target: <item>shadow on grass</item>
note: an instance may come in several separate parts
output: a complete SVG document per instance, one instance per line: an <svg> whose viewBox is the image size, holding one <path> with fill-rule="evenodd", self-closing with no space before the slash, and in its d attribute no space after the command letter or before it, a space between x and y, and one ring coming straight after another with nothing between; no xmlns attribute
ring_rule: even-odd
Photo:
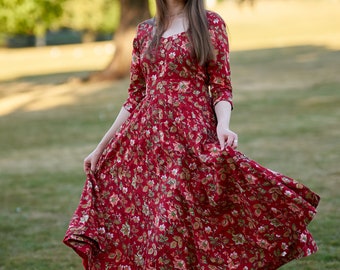
<svg viewBox="0 0 340 270"><path fill-rule="evenodd" d="M234 74L233 77L242 76L233 69L242 67L245 69L247 68L256 67L264 71L268 71L268 67L276 67L275 70L269 69L271 71L288 68L299 69L306 69L308 70L321 68L315 64L325 64L330 67L328 68L338 65L336 58L340 58L339 51L329 49L324 46L303 45L305 46L298 46L271 48L251 50L237 51L231 52L232 70ZM97 70L83 70L79 71L43 74L23 76L15 79L0 81L0 83L5 83L24 82L36 84L58 84L67 83L70 79L77 78L81 80L85 79L89 74L99 71ZM285 71L290 74L290 69ZM320 66L327 68L325 65Z"/></svg>
<svg viewBox="0 0 340 270"><path fill-rule="evenodd" d="M89 83L85 81L86 77L91 73L96 71L90 70L85 71L56 73L20 77L14 80L8 80L0 83L0 117L3 116L15 113L25 113L43 111L47 112L53 109L62 108L65 106L74 106L83 102L87 99L91 100L93 97L97 97L99 92L121 82L105 82Z"/></svg>
<svg viewBox="0 0 340 270"><path fill-rule="evenodd" d="M235 95L238 91L249 90L271 91L278 90L292 90L305 89L321 82L334 81L338 82L340 78L337 74L338 70L338 64L340 60L340 51L332 50L323 46L297 46L289 47L264 49L247 51L231 52L232 76L234 85Z"/></svg>
<svg viewBox="0 0 340 270"><path fill-rule="evenodd" d="M79 258L70 250L62 245L61 241L71 215L77 203L83 182L81 167L83 157L94 147L111 123L125 98L129 79L109 83L83 84L64 82L71 76L83 76L84 71L22 77L16 80L4 82L0 86L0 102L6 100L11 107L0 119L0 204L2 208L0 215L0 269L12 269L81 269ZM338 217L339 199L337 186L339 173L339 141L340 131L338 121L340 114L338 89L340 85L337 67L340 59L339 51L333 51L323 47L302 46L250 51L232 52L232 66L235 95L235 107L231 124L240 135L240 150L268 167L298 177L322 196L318 217L310 227L318 242L320 250L316 255L287 265L282 269L340 269ZM2 102L0 111L5 109Z"/></svg>
<svg viewBox="0 0 340 270"><path fill-rule="evenodd" d="M62 84L67 83L74 80L79 81L85 81L90 74L97 72L97 70L82 70L80 71L74 71L58 73L43 74L33 75L23 76L15 79L7 80L0 81L0 83L28 83L36 85L58 85Z"/></svg>
<svg viewBox="0 0 340 270"><path fill-rule="evenodd" d="M307 46L299 46L279 48L260 49L256 50L231 52L231 57L232 77L235 95L242 97L244 92L251 91L297 90L307 88L319 83L324 83L330 81L339 81L338 70L338 64L340 61L340 51L334 51L322 46ZM84 94L80 89L98 88L102 87L102 83L81 83L89 74L97 71L93 70L84 70L80 71L24 76L13 80L9 80L0 82L0 116L18 111L32 111L36 107L41 110L44 106L30 106L31 103L36 103L39 99L42 103L44 98L54 97L53 108L58 106L57 98L61 99L60 106L65 105L65 100L68 99L67 104L71 105L78 102L83 102ZM95 98L100 90L96 91L90 91L87 93ZM45 106L45 110L49 108L49 106ZM1 113L1 109L6 111ZM113 81L111 85L116 84ZM32 94L30 99L29 93Z"/></svg>

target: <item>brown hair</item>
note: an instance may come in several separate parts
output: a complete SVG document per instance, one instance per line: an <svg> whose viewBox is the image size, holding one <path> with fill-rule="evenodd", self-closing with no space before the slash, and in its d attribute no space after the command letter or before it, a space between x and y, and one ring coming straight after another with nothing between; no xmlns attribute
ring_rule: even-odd
<svg viewBox="0 0 340 270"><path fill-rule="evenodd" d="M193 55L202 66L209 60L214 58L214 51L212 43L210 38L207 19L206 10L204 4L204 0L185 0L184 13L189 21L188 36L192 44ZM152 39L150 47L152 49L157 48L160 42L161 37L168 27L169 25L169 18L167 15L167 9L166 0L156 0L156 6L157 10L156 15L156 30Z"/></svg>

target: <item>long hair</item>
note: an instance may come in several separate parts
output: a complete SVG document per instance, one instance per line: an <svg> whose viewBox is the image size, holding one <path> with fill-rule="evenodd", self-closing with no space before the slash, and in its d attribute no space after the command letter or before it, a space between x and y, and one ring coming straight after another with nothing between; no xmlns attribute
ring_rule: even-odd
<svg viewBox="0 0 340 270"><path fill-rule="evenodd" d="M206 10L204 4L204 0L185 0L184 13L187 19L189 24L188 29L188 37L191 42L192 46L192 51L193 55L196 59L200 65L204 65L207 61L214 58L214 51L212 43L210 38L207 19ZM170 23L168 13L168 9L166 4L166 0L156 0L156 27L153 38L150 45L151 50L158 47L161 37L168 27Z"/></svg>

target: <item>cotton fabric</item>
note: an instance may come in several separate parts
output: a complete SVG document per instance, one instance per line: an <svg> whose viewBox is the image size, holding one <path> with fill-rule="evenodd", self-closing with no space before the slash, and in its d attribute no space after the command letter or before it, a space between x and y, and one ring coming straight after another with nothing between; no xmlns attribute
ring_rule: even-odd
<svg viewBox="0 0 340 270"><path fill-rule="evenodd" d="M64 242L75 250L83 259L85 269L93 270L114 269L195 269L199 270L224 269L248 270L253 269L276 269L284 263L316 252L317 247L307 227L316 213L319 196L306 187L291 178L266 168L230 147L220 151L216 131L216 118L212 107L221 100L232 103L232 89L230 80L229 47L224 21L216 13L207 12L210 33L216 52L216 59L203 66L198 65L191 52L191 47L187 31L162 39L159 48L150 55L148 50L154 25L151 20L140 24L134 41L129 94L124 106L131 114L115 137L111 140L100 159L95 172L88 174L80 201L65 236Z"/></svg>

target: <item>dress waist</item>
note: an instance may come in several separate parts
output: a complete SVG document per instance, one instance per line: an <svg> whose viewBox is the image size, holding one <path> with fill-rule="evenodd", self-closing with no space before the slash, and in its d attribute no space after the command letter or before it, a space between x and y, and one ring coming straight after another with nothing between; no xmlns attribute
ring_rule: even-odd
<svg viewBox="0 0 340 270"><path fill-rule="evenodd" d="M207 96L209 95L208 91L208 87L203 79L199 79L199 78L195 80L191 79L186 80L182 78L180 79L175 79L161 79L157 80L149 81L146 86L146 96L156 96L165 94L166 95L176 96L179 95L190 95L194 94L197 96Z"/></svg>

